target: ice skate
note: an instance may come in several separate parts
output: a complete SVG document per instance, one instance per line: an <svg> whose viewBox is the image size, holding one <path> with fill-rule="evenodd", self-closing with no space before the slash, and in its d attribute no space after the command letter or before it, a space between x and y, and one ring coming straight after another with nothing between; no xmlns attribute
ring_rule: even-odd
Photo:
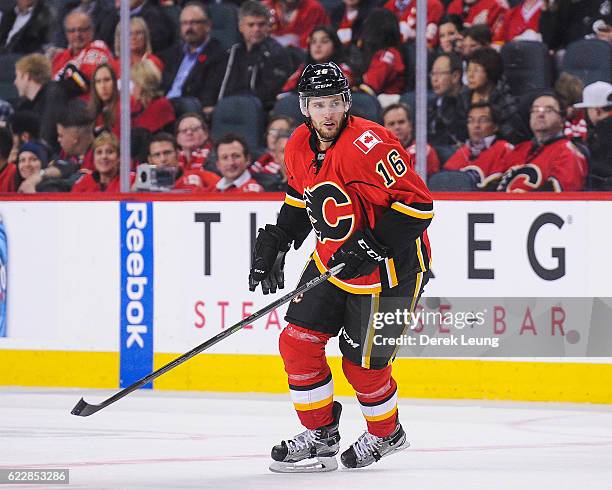
<svg viewBox="0 0 612 490"><path fill-rule="evenodd" d="M312 430L307 430L297 435L291 440L283 441L272 448L271 455L275 461L269 467L271 471L281 473L303 473L332 471L339 468L335 456L338 452L340 438L338 427L342 406L338 401L333 403L333 422L328 425Z"/></svg>
<svg viewBox="0 0 612 490"><path fill-rule="evenodd" d="M350 448L342 453L341 458L342 464L347 468L359 468L367 466L387 456L409 447L410 443L406 440L406 435L401 425L399 422L394 432L390 435L384 438L373 435L366 431L358 439Z"/></svg>

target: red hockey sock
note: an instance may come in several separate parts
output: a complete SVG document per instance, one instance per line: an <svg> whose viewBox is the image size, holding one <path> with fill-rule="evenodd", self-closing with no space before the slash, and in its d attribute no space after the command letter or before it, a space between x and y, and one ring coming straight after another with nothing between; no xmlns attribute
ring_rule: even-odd
<svg viewBox="0 0 612 490"><path fill-rule="evenodd" d="M315 429L333 422L332 412L333 400L333 382L330 369L325 356L325 345L332 336L290 324L280 334L279 343L280 351L288 377L289 386L292 400L302 425L309 429Z"/></svg>
<svg viewBox="0 0 612 490"><path fill-rule="evenodd" d="M347 379L355 390L363 414L366 420L369 433L381 437L385 437L389 435L395 430L397 422L397 384L391 375L392 365L380 370L366 369L343 358L343 370Z"/></svg>

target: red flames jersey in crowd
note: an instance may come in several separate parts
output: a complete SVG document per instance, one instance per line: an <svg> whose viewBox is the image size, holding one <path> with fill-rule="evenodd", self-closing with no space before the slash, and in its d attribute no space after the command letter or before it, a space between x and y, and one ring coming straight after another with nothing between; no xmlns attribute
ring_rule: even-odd
<svg viewBox="0 0 612 490"><path fill-rule="evenodd" d="M191 151L190 156L190 160L188 163L185 150L181 150L179 154L179 164L184 170L201 169L205 166L212 150L212 142L208 141L204 146L195 149Z"/></svg>
<svg viewBox="0 0 612 490"><path fill-rule="evenodd" d="M233 181L228 180L224 177L219 180L216 184L216 191L219 192L229 193L246 192L264 192L264 188L253 179L249 171L246 169L242 175Z"/></svg>
<svg viewBox="0 0 612 490"><path fill-rule="evenodd" d="M209 171L199 169L195 170L188 170L183 172L177 179L173 188L179 190L185 190L201 192L212 192L216 190L216 185L220 178L219 176Z"/></svg>
<svg viewBox="0 0 612 490"><path fill-rule="evenodd" d="M462 17L465 27L468 27L474 24L487 24L493 33L499 32L503 21L503 14L508 10L508 6L505 0L478 0L471 6L466 5L463 0L453 0L447 8L447 14L456 14Z"/></svg>
<svg viewBox="0 0 612 490"><path fill-rule="evenodd" d="M76 181L71 190L71 192L79 193L92 192L99 192L116 193L120 192L120 175L118 174L105 186L102 185L99 180L100 178L98 172L96 171L92 173L84 174ZM130 186L134 183L135 177L135 172L130 172Z"/></svg>
<svg viewBox="0 0 612 490"><path fill-rule="evenodd" d="M353 35L353 25L358 16L358 11L356 10L349 12L347 8L338 26L337 33L339 39L341 43L345 45L349 45L352 41Z"/></svg>
<svg viewBox="0 0 612 490"><path fill-rule="evenodd" d="M428 144L426 146L426 161L427 175L428 177L435 173L440 171L440 163L439 158L435 149ZM414 162L416 162L416 142L414 142L405 149L413 159Z"/></svg>
<svg viewBox="0 0 612 490"><path fill-rule="evenodd" d="M308 38L315 26L322 25L329 25L330 21L329 17L324 7L316 0L299 0L297 8L287 16L284 15L282 1L270 1L266 2L272 10L272 17L273 21L271 34L278 42L284 46L290 45L297 46L305 50L308 46Z"/></svg>
<svg viewBox="0 0 612 490"><path fill-rule="evenodd" d="M68 161L72 163L76 164L80 166L81 171L92 172L95 170L94 163L94 154L93 149L91 146L83 156L71 156L67 154L64 150L61 150L58 159Z"/></svg>
<svg viewBox="0 0 612 490"><path fill-rule="evenodd" d="M539 32L539 23L542 1L540 0L530 0L526 2L525 1L507 11L503 16L502 21L499 25L499 29L494 34L494 41L505 43L509 42L526 31L531 30L537 33Z"/></svg>
<svg viewBox="0 0 612 490"><path fill-rule="evenodd" d="M403 43L416 38L416 0L412 0L403 8L401 8L404 3L398 0L388 0L383 7L394 13L398 19ZM427 0L427 20L426 37L429 45L434 47L437 43L438 23L444 12L444 5L438 0Z"/></svg>
<svg viewBox="0 0 612 490"><path fill-rule="evenodd" d="M363 76L363 82L377 94L402 94L405 90L405 64L399 51L395 48L381 49L375 53L366 72Z"/></svg>
<svg viewBox="0 0 612 490"><path fill-rule="evenodd" d="M305 65L303 62L287 80L282 88L282 92L289 92L296 91L298 82L305 67ZM339 63L338 65L348 80L350 86L353 86L355 82L353 73L351 68L345 63Z"/></svg>
<svg viewBox="0 0 612 490"><path fill-rule="evenodd" d="M332 278L331 282L344 290L359 294L371 294L381 290L381 283L393 287L402 279L419 271L428 270L430 253L427 234L423 231L433 215L432 199L427 187L414 171L412 159L393 134L380 125L352 115L337 141L327 151L315 153L311 146L311 134L305 123L298 127L289 140L285 150L288 184L285 205L305 209L317 237L317 243L313 258L319 270L326 270L326 265L335 251L358 229L373 228L385 245L391 246L392 235L396 232L407 238L412 230L417 230L414 238L406 239L404 252L385 260L385 264L371 274L345 281ZM383 231L379 225L392 223ZM318 173L314 163L321 161Z"/></svg>
<svg viewBox="0 0 612 490"><path fill-rule="evenodd" d="M575 115L574 117L565 121L564 133L567 138L571 140L586 142L588 135L588 128L583 109L580 109Z"/></svg>
<svg viewBox="0 0 612 490"><path fill-rule="evenodd" d="M467 144L458 149L444 164L444 170L461 170L465 171L472 170L476 171L479 177L478 187L483 188L491 183L500 179L507 168L504 164L505 158L514 148L511 144L503 140L495 140L490 147L482 151L474 158L472 158L469 146Z"/></svg>
<svg viewBox="0 0 612 490"><path fill-rule="evenodd" d="M57 54L53 59L52 64L52 77L54 78L68 62L72 63L91 81L95 70L99 65L112 62L113 58L112 54L105 43L99 40L95 40L82 49L80 52L73 55L69 49L65 49Z"/></svg>
<svg viewBox="0 0 612 490"><path fill-rule="evenodd" d="M0 192L14 192L17 190L15 184L15 176L17 172L17 165L7 162L4 166L0 171Z"/></svg>
<svg viewBox="0 0 612 490"><path fill-rule="evenodd" d="M500 183L498 190L510 192L525 192L537 190L570 191L579 191L583 189L588 169L586 159L574 144L562 136L547 144L535 147L532 141L520 143L515 149L506 156L504 163L507 169Z"/></svg>
<svg viewBox="0 0 612 490"><path fill-rule="evenodd" d="M262 155L250 165L249 170L251 173L262 174L266 174L275 175L281 173L282 169L280 164L276 162L273 156L270 152L267 152Z"/></svg>

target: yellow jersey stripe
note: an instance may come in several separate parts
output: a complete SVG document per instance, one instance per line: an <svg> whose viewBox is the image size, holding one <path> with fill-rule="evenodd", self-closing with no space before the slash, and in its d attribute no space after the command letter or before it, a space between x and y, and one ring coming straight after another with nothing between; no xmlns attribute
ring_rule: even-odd
<svg viewBox="0 0 612 490"><path fill-rule="evenodd" d="M416 244L416 249L417 255L421 269L421 272L425 272L426 270L425 264L422 252L421 239L419 238L421 237L417 238L415 242Z"/></svg>
<svg viewBox="0 0 612 490"><path fill-rule="evenodd" d="M382 288L380 282L372 285L355 285L349 284L334 277L330 277L328 281L341 289L350 293L357 294L372 294L380 292ZM320 273L325 273L328 269L323 264L316 250L313 252L313 258Z"/></svg>
<svg viewBox="0 0 612 490"><path fill-rule="evenodd" d="M397 409L397 404L393 409L386 413L381 415L373 416L365 415L364 413L364 418L369 422L375 422L387 419L391 417L396 413Z"/></svg>
<svg viewBox="0 0 612 490"><path fill-rule="evenodd" d="M394 202L391 206L391 208L399 212L410 216L415 218L422 219L432 219L434 215L433 211L422 211L408 206L402 203L398 202Z"/></svg>
<svg viewBox="0 0 612 490"><path fill-rule="evenodd" d="M306 411L313 410L327 406L333 402L333 395L325 399L317 402L307 403L294 403L295 409L299 411Z"/></svg>
<svg viewBox="0 0 612 490"><path fill-rule="evenodd" d="M305 209L306 207L306 203L302 200L296 198L287 194L284 201L287 204L298 208L302 208Z"/></svg>

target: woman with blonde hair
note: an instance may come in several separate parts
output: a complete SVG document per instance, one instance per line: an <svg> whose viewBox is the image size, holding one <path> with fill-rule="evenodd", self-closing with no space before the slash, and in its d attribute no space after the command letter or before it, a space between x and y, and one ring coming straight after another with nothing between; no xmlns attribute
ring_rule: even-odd
<svg viewBox="0 0 612 490"><path fill-rule="evenodd" d="M132 67L137 63L146 60L152 61L159 70L163 73L164 65L163 61L152 53L152 49L150 37L150 32L145 20L141 17L135 16L130 19L130 66ZM120 26L118 23L115 32L114 50L118 61L119 60L120 46ZM119 73L119 66L117 70Z"/></svg>
<svg viewBox="0 0 612 490"><path fill-rule="evenodd" d="M136 100L132 112L132 126L146 129L152 133L162 130L174 122L176 118L173 107L170 102L164 95L160 87L161 83L161 73L151 60L145 60L133 65L131 72L131 77L133 85L132 97Z"/></svg>
<svg viewBox="0 0 612 490"><path fill-rule="evenodd" d="M94 172L84 174L77 180L72 188L72 192L78 193L91 192L106 192L111 193L120 191L120 178L119 174L120 160L119 158L120 152L119 142L116 136L110 132L105 131L95 138L92 146L94 155ZM131 182L135 176L131 173Z"/></svg>

